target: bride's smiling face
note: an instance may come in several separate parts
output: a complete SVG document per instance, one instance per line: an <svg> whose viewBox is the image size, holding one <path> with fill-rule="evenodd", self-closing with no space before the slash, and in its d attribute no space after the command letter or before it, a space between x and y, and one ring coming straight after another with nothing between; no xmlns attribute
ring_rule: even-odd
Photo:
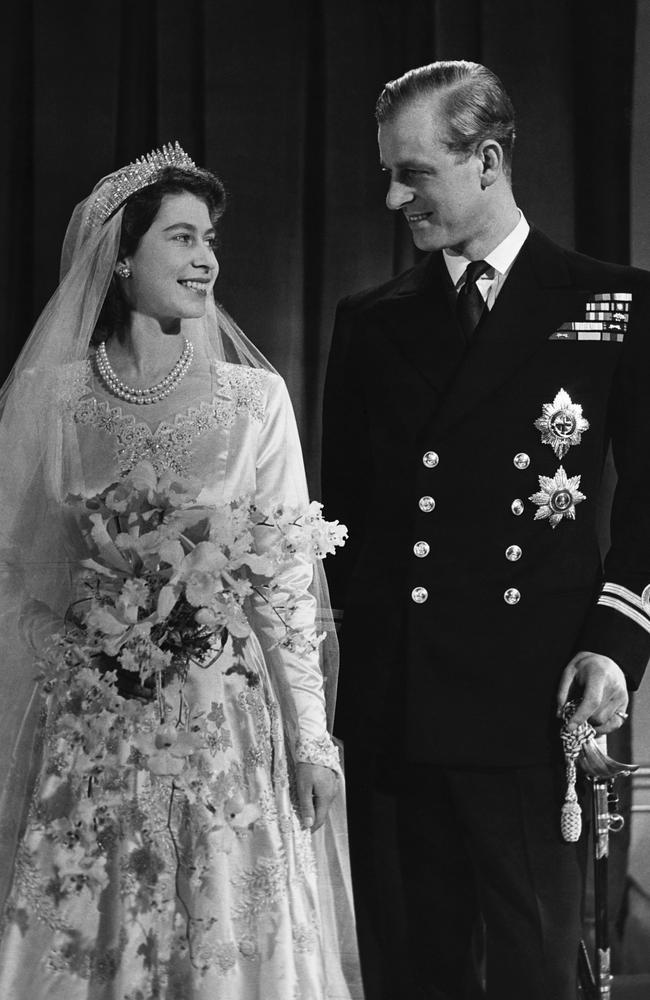
<svg viewBox="0 0 650 1000"><path fill-rule="evenodd" d="M131 277L123 280L122 284L132 310L158 320L163 325L169 321L187 318L200 318L205 313L207 297L211 292L219 270L214 251L215 232L206 203L189 192L164 195L158 214L133 253L123 259L131 271Z"/></svg>

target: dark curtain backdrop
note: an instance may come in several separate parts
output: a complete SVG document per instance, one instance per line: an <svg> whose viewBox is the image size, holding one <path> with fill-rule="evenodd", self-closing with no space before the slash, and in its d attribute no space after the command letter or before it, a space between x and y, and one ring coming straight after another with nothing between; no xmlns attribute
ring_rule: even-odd
<svg viewBox="0 0 650 1000"><path fill-rule="evenodd" d="M0 37L0 72L3 151L0 205L0 308L2 312L2 373L6 372L57 280L58 252L72 206L84 197L99 177L165 141L178 138L190 154L221 174L230 193L230 206L222 226L218 297L287 379L298 415L312 488L317 493L320 395L335 303L342 295L389 277L414 259L408 234L383 206L385 182L379 170L372 108L383 83L412 66L438 58L470 58L488 63L501 77L514 98L519 120L515 168L516 195L530 219L567 245L613 260L628 260L629 117L634 50L635 3L550 0L274 0L116 0L112 5L86 0L9 0Z"/></svg>
<svg viewBox="0 0 650 1000"><path fill-rule="evenodd" d="M515 194L527 217L560 242L600 258L629 262L629 161L637 2L586 0L259 0L113 0L7 0L0 39L0 121L3 139L0 199L0 305L2 324L1 375L5 375L57 280L59 249L71 209L103 175L161 143L177 138L193 158L221 174L231 198L220 236L218 298L286 378L297 413L313 495L317 498L321 391L335 305L340 296L385 279L415 260L409 233L384 207L385 181L379 170L372 108L383 83L411 67L440 58L468 58L486 63L502 78L519 112L514 171Z"/></svg>

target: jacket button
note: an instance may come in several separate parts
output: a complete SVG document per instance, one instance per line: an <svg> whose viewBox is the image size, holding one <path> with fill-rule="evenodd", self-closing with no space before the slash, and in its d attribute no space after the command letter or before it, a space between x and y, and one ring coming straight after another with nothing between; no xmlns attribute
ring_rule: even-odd
<svg viewBox="0 0 650 1000"><path fill-rule="evenodd" d="M521 595L519 591L515 588L508 588L504 593L503 597L505 602L509 605L515 605L520 601Z"/></svg>
<svg viewBox="0 0 650 1000"><path fill-rule="evenodd" d="M419 541L414 544L413 549L415 555L419 558L423 558L427 556L430 552L430 548L429 544L425 541Z"/></svg>
<svg viewBox="0 0 650 1000"><path fill-rule="evenodd" d="M424 496L419 499L418 503L420 510L426 513L431 512L435 507L436 503L434 498L430 496Z"/></svg>
<svg viewBox="0 0 650 1000"><path fill-rule="evenodd" d="M423 587L418 586L414 588L411 593L411 597L414 602L418 604L422 604L427 601L428 597L428 591Z"/></svg>
<svg viewBox="0 0 650 1000"><path fill-rule="evenodd" d="M520 559L522 555L522 549L517 545L510 545L506 550L505 555L507 560L514 562Z"/></svg>
<svg viewBox="0 0 650 1000"><path fill-rule="evenodd" d="M516 468L520 470L523 470L529 467L530 461L530 457L525 453L517 453L514 457L513 462Z"/></svg>
<svg viewBox="0 0 650 1000"><path fill-rule="evenodd" d="M429 468L433 468L437 466L439 462L439 458L438 454L434 451L427 451L423 456L422 460L424 465Z"/></svg>
<svg viewBox="0 0 650 1000"><path fill-rule="evenodd" d="M512 501L511 508L512 513L516 516L520 516L524 511L524 502L518 498Z"/></svg>

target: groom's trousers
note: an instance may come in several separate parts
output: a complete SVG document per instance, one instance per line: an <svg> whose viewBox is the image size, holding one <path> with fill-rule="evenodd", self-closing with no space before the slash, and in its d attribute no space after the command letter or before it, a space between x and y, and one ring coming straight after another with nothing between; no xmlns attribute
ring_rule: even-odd
<svg viewBox="0 0 650 1000"><path fill-rule="evenodd" d="M346 771L353 877L366 1000L471 1000L483 996L493 1000L575 1000L584 874L586 863L585 835L577 846L563 842L559 822L564 789L562 769L544 765L519 768L438 768L432 764L388 762L359 747L347 744Z"/></svg>

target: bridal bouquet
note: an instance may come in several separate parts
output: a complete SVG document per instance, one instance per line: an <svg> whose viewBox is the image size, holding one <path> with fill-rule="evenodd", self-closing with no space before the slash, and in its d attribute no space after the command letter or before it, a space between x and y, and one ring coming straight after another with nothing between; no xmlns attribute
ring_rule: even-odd
<svg viewBox="0 0 650 1000"><path fill-rule="evenodd" d="M67 502L88 550L78 569L78 597L41 663L41 688L49 703L47 742L53 753L53 773L67 777L73 809L41 811L44 834L60 848L58 893L66 895L82 886L96 893L106 884L106 847L119 836L125 789L137 787L143 776L167 796L169 835L175 796L215 811L200 751L214 751L224 737L217 705L208 713L193 712L182 694L190 669L210 668L230 642L229 672L241 673L250 687L258 683L258 676L248 669L244 653L251 632L250 603L264 601L278 625L276 641L297 654L314 652L323 637L298 626L296 616L300 594L292 592L282 568L298 559L320 559L344 543L346 527L323 519L321 505L314 502L301 509L279 506L263 512L247 497L216 507L199 503L200 483L175 480L169 473L157 477L151 463L143 462L127 477L92 497L70 496ZM142 712L147 702L155 711Z"/></svg>

